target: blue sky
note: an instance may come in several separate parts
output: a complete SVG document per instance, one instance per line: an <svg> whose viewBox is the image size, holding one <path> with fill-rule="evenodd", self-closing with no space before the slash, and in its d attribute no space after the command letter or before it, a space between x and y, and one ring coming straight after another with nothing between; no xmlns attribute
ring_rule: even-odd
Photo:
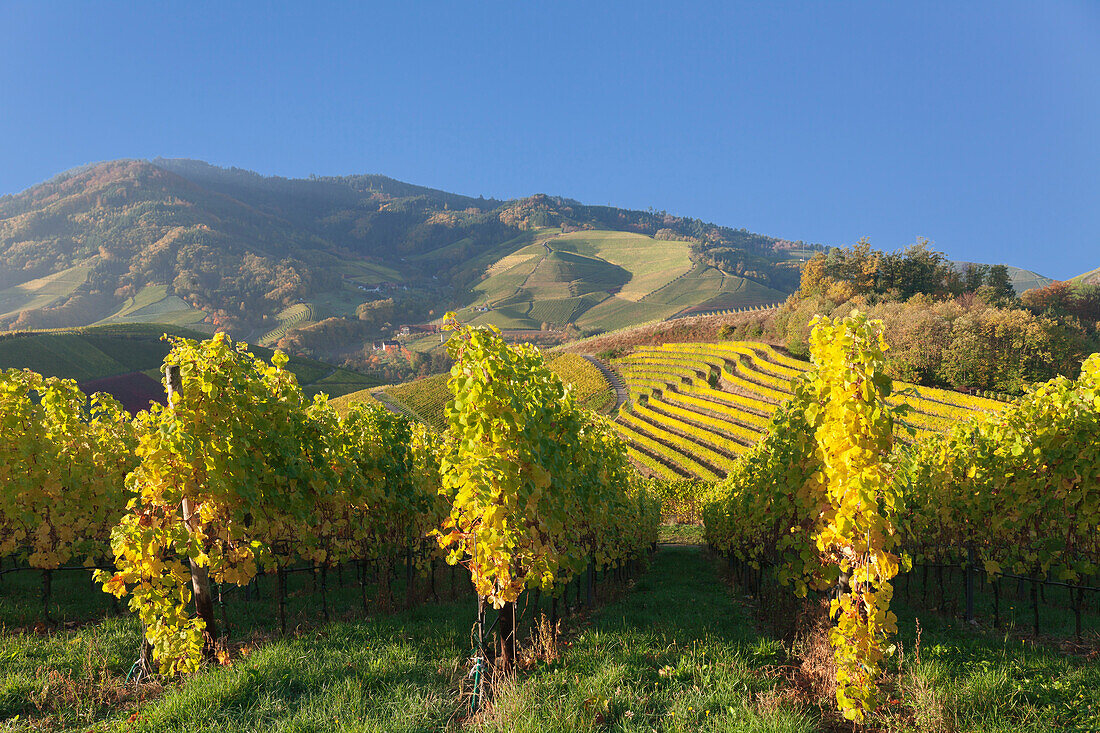
<svg viewBox="0 0 1100 733"><path fill-rule="evenodd" d="M1005 262L1063 279L1100 265L1100 3L813 2L440 3L133 3L8 1L0 4L0 193L14 193L77 164L122 157L189 157L281 175L379 173L456 192L505 198L545 191L599 204L658 209L788 238L840 245L868 235L877 247L895 250L924 235L956 259Z"/></svg>

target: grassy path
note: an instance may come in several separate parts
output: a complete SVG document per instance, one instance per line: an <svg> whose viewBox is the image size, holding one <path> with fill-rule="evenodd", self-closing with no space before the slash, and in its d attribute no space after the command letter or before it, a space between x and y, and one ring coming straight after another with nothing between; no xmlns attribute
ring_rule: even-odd
<svg viewBox="0 0 1100 733"><path fill-rule="evenodd" d="M812 719L777 702L771 693L775 684L765 670L782 656L781 645L756 634L744 612L732 603L730 593L698 546L671 546L660 549L649 572L627 596L595 613L587 627L568 646L557 663L541 666L498 696L494 710L484 720L482 730L527 732L572 731L813 731Z"/></svg>

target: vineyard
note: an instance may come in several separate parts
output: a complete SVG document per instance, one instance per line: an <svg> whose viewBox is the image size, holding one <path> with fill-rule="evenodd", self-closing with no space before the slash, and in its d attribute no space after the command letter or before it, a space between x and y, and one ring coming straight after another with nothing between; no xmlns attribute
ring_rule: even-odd
<svg viewBox="0 0 1100 733"><path fill-rule="evenodd" d="M381 729L469 726L485 729L608 729L724 730L737 718L753 729L809 730L830 714L895 730L889 700L906 673L898 642L915 643L906 605L912 596L928 597L929 570L941 613L957 580L972 633L986 603L998 629L1030 591L1029 633L1037 641L1058 613L1069 613L1074 649L1090 650L1100 574L1100 354L1085 361L1079 379L1056 379L1012 403L890 382L880 324L856 313L845 319L818 318L811 339L812 365L757 342L667 343L613 360L631 396L614 423L590 410L611 401L610 385L593 362L572 353L546 361L535 347L508 345L495 329L465 327L448 318L452 372L384 390L379 399L307 397L280 352L266 362L221 334L202 342L174 337L163 367L168 402L130 418L109 396L83 394L73 382L13 369L0 373L0 621L14 626L0 650L9 679L0 690L0 716L62 720L66 704L90 711L65 723L78 727L130 710L131 693L88 705L69 685L74 662L44 672L38 635L78 644L110 628L111 660L82 674L156 696L168 685L158 730L187 726L171 705L242 667L252 676L267 663L289 670L315 652L336 655L324 675L343 679L352 664L375 665L372 649L394 666L356 689L396 691L415 678L426 697L415 705L435 723L405 725L361 696L349 715L387 720ZM808 718L804 702L758 702L786 684L771 661L803 651L747 632L753 623L734 607L710 557L768 619L811 617L823 622L829 703ZM1024 702L1029 730L1059 729L1067 721L1100 726L1095 663L1058 663L1066 695ZM248 688L207 703L244 716L231 727L251 730L273 725L287 690L274 679ZM674 548L655 552L662 520L700 525L711 556L679 548L693 532L672 530ZM608 654L638 679L604 675L591 660ZM609 643L582 631L590 622L619 635ZM86 578L108 594L89 606ZM562 698L572 701L568 721L552 717ZM559 625L567 619L577 636L558 642ZM321 705L349 709L342 692ZM440 671L429 683L419 676L425 663ZM691 652L665 636L687 633ZM269 645L253 663L242 649ZM660 625L651 637L630 623ZM339 725L324 715L305 727ZM400 645L419 645L411 662ZM905 702L919 716L920 697Z"/></svg>
<svg viewBox="0 0 1100 733"><path fill-rule="evenodd" d="M261 336L260 343L266 345L274 344L292 328L308 323L314 319L314 309L312 305L307 303L296 303L275 315L280 325Z"/></svg>
<svg viewBox="0 0 1100 733"><path fill-rule="evenodd" d="M761 437L775 411L793 396L792 379L811 370L811 364L785 355L766 344L755 342L727 342L714 344L674 343L640 349L614 362L631 395L631 409L620 414L615 424L628 444L631 460L646 473L668 479L691 477L712 481L723 479L731 472L738 457L754 445ZM898 384L898 391L887 400L891 406L906 406L897 421L898 438L907 443L950 431L953 425L976 414L995 413L1003 409L1004 403L980 397L914 385Z"/></svg>

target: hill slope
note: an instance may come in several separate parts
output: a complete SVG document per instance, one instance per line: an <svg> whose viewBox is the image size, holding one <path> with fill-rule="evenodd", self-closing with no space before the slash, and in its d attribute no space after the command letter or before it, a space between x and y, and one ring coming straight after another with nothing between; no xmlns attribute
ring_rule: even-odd
<svg viewBox="0 0 1100 733"><path fill-rule="evenodd" d="M25 368L50 376L76 380L86 392L103 391L113 394L132 412L146 408L150 399L162 401L164 397L160 374L161 365L171 346L160 338L163 333L190 338L203 338L205 334L186 329L140 324L126 324L53 331L0 334L0 369ZM370 376L334 367L314 360L292 357L288 365L307 394L325 393L335 397L376 385L378 380ZM273 353L262 347L251 347L252 352L268 361Z"/></svg>
<svg viewBox="0 0 1100 733"><path fill-rule="evenodd" d="M1100 267L1082 274L1072 279L1071 282L1083 284L1100 284Z"/></svg>
<svg viewBox="0 0 1100 733"><path fill-rule="evenodd" d="M474 287L475 303L458 313L462 320L477 324L493 324L502 328L539 329L543 323L558 327L573 323L587 330L605 331L652 320L663 319L691 309L729 309L781 302L787 294L709 265L692 263L690 241L658 240L638 233L590 230L562 234L555 229L538 232L534 242L494 262L487 270L487 277Z"/></svg>
<svg viewBox="0 0 1100 733"><path fill-rule="evenodd" d="M668 478L690 477L714 481L725 477L739 457L760 439L772 413L792 396L791 380L812 365L782 354L763 342L669 343L640 349L614 362L631 394L632 406L620 412L615 425L629 446L631 460L645 472ZM999 411L1003 405L995 400L898 382L900 389L890 401L908 405L910 410L899 422L899 439L907 441L931 433L946 432L957 421L979 411Z"/></svg>
<svg viewBox="0 0 1100 733"><path fill-rule="evenodd" d="M446 429L445 406L452 398L448 385L450 373L441 373L404 383L375 390L363 390L344 395L332 401L340 412L346 412L354 402L382 403L396 411L405 413L438 431ZM567 384L572 385L577 402L587 408L606 412L615 406L614 391L599 369L583 357L573 354L560 354L547 361L547 365Z"/></svg>

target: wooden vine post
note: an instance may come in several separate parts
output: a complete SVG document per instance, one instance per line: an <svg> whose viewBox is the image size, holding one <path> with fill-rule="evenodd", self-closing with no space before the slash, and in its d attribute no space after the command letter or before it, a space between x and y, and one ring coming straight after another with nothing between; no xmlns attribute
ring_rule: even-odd
<svg viewBox="0 0 1100 733"><path fill-rule="evenodd" d="M217 637L217 628L207 566L198 564L193 557L189 561L193 593L197 615L205 622L205 641L203 649L203 656L212 661L215 657L215 641ZM164 365L168 410L175 410L182 388L182 379L179 365ZM189 498L183 497L181 506L183 520L189 532L194 533L198 529L194 506Z"/></svg>
<svg viewBox="0 0 1100 733"><path fill-rule="evenodd" d="M500 668L504 673L509 674L514 670L516 655L516 639L515 628L516 624L515 601L505 603L499 612L499 639L500 643L498 660Z"/></svg>

